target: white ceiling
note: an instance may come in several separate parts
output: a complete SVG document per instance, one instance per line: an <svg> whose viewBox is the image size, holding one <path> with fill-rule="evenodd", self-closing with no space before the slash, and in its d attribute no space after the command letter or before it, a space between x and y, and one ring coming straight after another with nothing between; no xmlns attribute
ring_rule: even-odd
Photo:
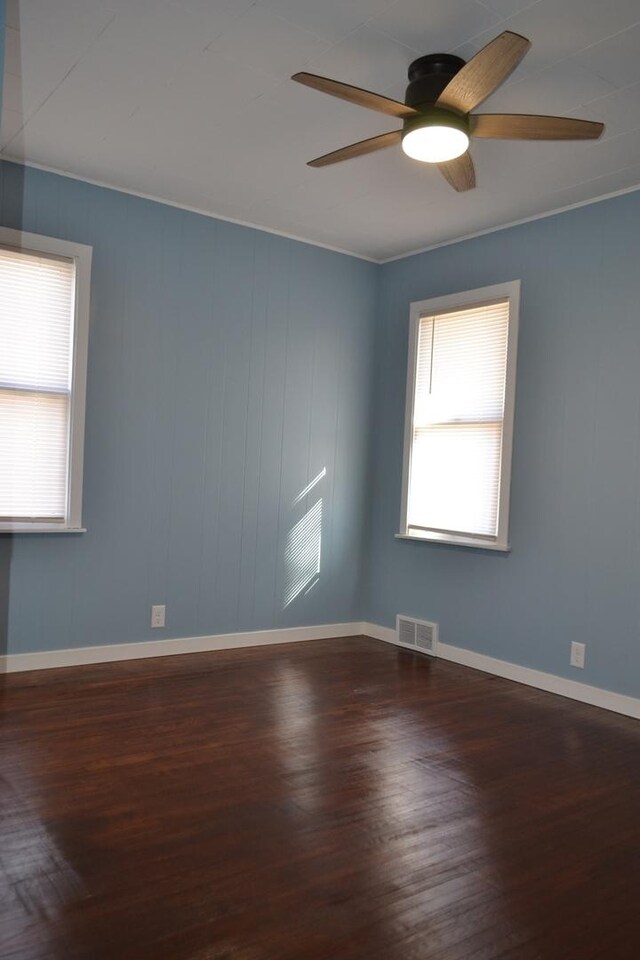
<svg viewBox="0 0 640 960"><path fill-rule="evenodd" d="M0 146L5 155L374 258L383 259L640 184L640 0L189 0L9 0L3 119ZM403 100L407 65L420 54L448 50L467 58L506 27L530 38L534 45L517 72L478 112L547 112L603 120L608 127L598 143L517 143L477 140L472 148L479 187L468 194L455 194L434 169L406 158L399 147L324 169L307 168L307 159L398 126L395 120L330 98L288 80L291 73L305 68Z"/></svg>

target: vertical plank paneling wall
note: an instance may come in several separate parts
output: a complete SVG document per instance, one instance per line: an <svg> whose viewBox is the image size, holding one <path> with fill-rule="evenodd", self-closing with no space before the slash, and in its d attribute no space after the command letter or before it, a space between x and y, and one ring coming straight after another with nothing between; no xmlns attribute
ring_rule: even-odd
<svg viewBox="0 0 640 960"><path fill-rule="evenodd" d="M4 66L5 37L6 15L6 0L0 0L0 119L1 119L3 100L3 88Z"/></svg>
<svg viewBox="0 0 640 960"><path fill-rule="evenodd" d="M0 657L6 654L8 646L8 623L10 568L11 549L12 545L10 538L0 536ZM0 0L0 122L2 118L3 98L4 61L6 13L6 0Z"/></svg>
<svg viewBox="0 0 640 960"><path fill-rule="evenodd" d="M6 164L1 167L0 215L4 225L91 244L94 248L83 535L0 537L0 601L7 594L6 560L10 549L8 653L364 619L391 626L397 612L437 620L447 643L622 693L640 696L640 309L640 191L381 266L268 234L32 169ZM522 279L510 555L398 540L409 302L514 279ZM578 671L568 665L573 639L587 643L586 668ZM167 604L167 627L150 631L150 604ZM0 631L6 632L7 616L0 603Z"/></svg>
<svg viewBox="0 0 640 960"><path fill-rule="evenodd" d="M640 191L383 265L378 312L374 467L367 619L391 627L398 612L440 622L440 640L508 661L633 696L640 696L640 271ZM409 302L516 279L522 280L511 512L511 554L394 539L399 524ZM571 640L587 643L585 670L571 668L569 658Z"/></svg>
<svg viewBox="0 0 640 960"><path fill-rule="evenodd" d="M88 385L84 512L85 535L16 535L12 542L8 653L362 619L361 585L376 266L355 258L37 170L2 165L1 220L7 226L90 244L94 249ZM150 605L167 604L167 628L150 631Z"/></svg>

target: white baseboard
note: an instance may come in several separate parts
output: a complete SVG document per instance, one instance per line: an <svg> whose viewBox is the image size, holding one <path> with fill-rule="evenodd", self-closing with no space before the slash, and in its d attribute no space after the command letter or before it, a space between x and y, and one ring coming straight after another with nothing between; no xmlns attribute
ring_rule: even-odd
<svg viewBox="0 0 640 960"><path fill-rule="evenodd" d="M0 673L18 672L220 650L363 635L417 652L414 647L398 643L395 629L367 622L349 622L238 633L159 640L7 655L0 658ZM465 666L549 692L635 718L640 719L640 699L620 694L505 661L441 642L438 645L438 657Z"/></svg>
<svg viewBox="0 0 640 960"><path fill-rule="evenodd" d="M364 624L360 622L350 622L217 635L190 637L88 647L70 648L60 650L10 654L0 658L0 672L9 673L100 663L229 649L361 635L364 631Z"/></svg>
<svg viewBox="0 0 640 960"><path fill-rule="evenodd" d="M638 719L640 719L640 699L624 695L505 661L466 649L440 642L437 651L437 657L542 690ZM365 635L420 653L415 648L397 642L395 629L364 622L362 631Z"/></svg>

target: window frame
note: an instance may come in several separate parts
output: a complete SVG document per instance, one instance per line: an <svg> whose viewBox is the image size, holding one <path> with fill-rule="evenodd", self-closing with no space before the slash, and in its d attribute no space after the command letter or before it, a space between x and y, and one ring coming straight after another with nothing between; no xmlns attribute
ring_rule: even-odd
<svg viewBox="0 0 640 960"><path fill-rule="evenodd" d="M25 232L0 226L0 247L9 247L29 253L73 259L75 264L75 281L73 337L69 424L69 448L67 470L67 501L64 522L48 521L0 520L0 533L78 533L85 532L82 522L82 501L87 368L90 306L90 291L92 252L91 246Z"/></svg>
<svg viewBox="0 0 640 960"><path fill-rule="evenodd" d="M509 531L509 519L516 384L517 353L521 280L514 280L503 283L410 303L410 314L405 413L400 532L395 535L397 539L437 543L504 552L510 552ZM493 538L433 531L418 531L407 526L408 498L413 436L418 339L420 319L427 315L464 309L506 299L509 303L509 326L507 344L507 363L505 379L505 397L500 465L500 482L497 535Z"/></svg>

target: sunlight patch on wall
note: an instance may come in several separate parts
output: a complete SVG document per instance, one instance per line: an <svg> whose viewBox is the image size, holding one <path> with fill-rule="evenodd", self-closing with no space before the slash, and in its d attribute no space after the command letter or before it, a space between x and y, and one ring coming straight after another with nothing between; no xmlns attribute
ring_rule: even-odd
<svg viewBox="0 0 640 960"><path fill-rule="evenodd" d="M323 501L321 497L291 529L288 534L285 551L285 579L283 597L283 608L287 607L304 592L309 592L318 580L321 567L321 550Z"/></svg>
<svg viewBox="0 0 640 960"><path fill-rule="evenodd" d="M293 502L293 506L295 506L303 500L326 475L327 471L325 466L317 475L296 497Z"/></svg>

